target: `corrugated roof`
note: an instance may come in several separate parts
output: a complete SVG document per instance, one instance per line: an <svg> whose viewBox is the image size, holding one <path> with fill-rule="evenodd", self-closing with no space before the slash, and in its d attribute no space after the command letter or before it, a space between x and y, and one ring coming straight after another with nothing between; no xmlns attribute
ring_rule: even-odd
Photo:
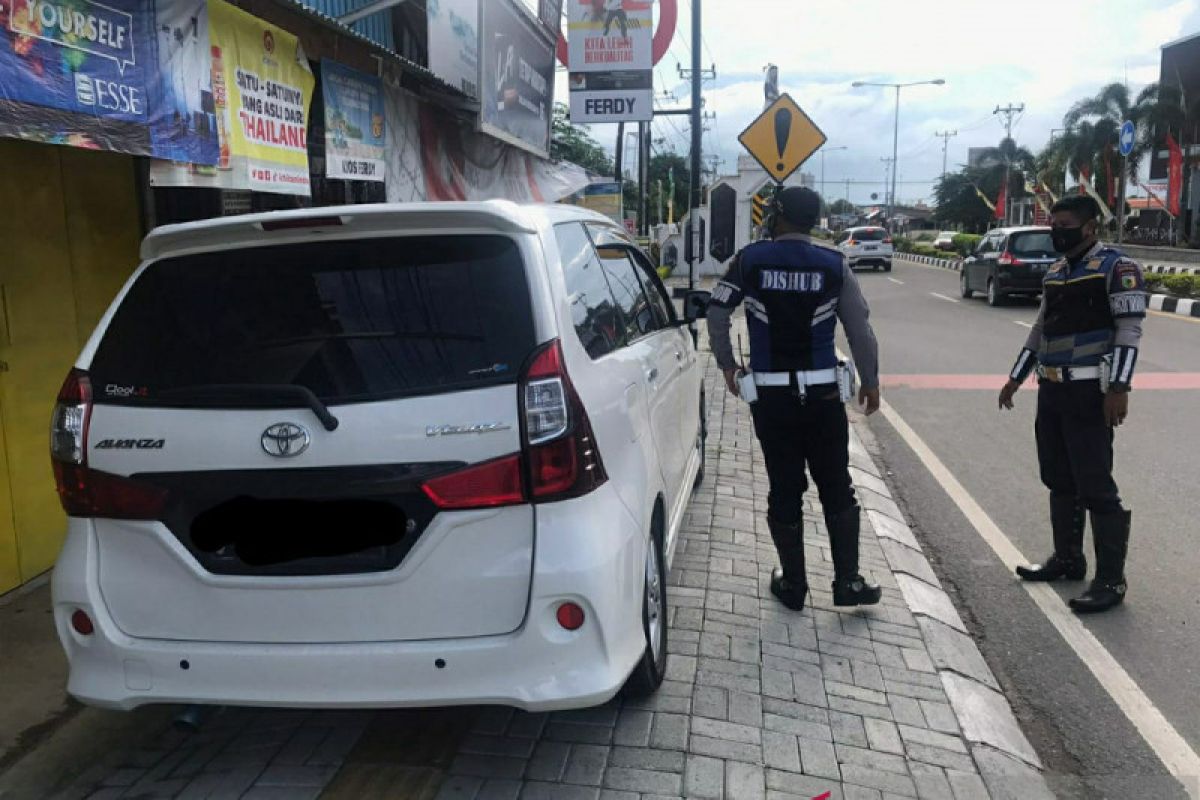
<svg viewBox="0 0 1200 800"><path fill-rule="evenodd" d="M386 10L360 20L351 26L343 23L330 13L309 3L319 4L338 14L347 14L373 0L277 0L278 4L294 9L340 33L370 46L391 60L401 65L404 71L417 76L425 83L438 91L460 98L472 100L459 89L443 80L426 67L395 52L390 25L384 24L387 19ZM376 35L387 43L376 40ZM386 27L386 37L382 32Z"/></svg>

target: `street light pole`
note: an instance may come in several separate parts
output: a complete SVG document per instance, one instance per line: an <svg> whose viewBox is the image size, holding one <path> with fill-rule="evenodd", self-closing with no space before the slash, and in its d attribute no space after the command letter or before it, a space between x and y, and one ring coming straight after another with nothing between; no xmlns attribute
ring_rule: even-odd
<svg viewBox="0 0 1200 800"><path fill-rule="evenodd" d="M896 175L898 171L898 129L901 89L919 85L944 85L946 81L940 78L931 80L902 83L880 83L857 81L852 84L853 89L868 86L895 89L895 102L893 148L891 184L887 205L888 226L892 225L892 219L896 197Z"/></svg>

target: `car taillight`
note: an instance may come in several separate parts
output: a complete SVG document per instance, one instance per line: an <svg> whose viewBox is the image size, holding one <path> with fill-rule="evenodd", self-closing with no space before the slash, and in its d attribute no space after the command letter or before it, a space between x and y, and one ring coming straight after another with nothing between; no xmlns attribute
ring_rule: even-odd
<svg viewBox="0 0 1200 800"><path fill-rule="evenodd" d="M846 243L847 245L852 246L856 245L859 243L857 241L853 239L849 239Z"/></svg>
<svg viewBox="0 0 1200 800"><path fill-rule="evenodd" d="M884 244L892 244L893 242L892 238L889 237L882 240L883 245Z"/></svg>
<svg viewBox="0 0 1200 800"><path fill-rule="evenodd" d="M523 372L519 388L523 426L523 447L521 453L470 466L425 482L421 489L440 510L460 510L497 507L532 502L546 502L577 497L590 492L608 480L588 417L566 371L559 341L555 339L537 351Z"/></svg>
<svg viewBox="0 0 1200 800"><path fill-rule="evenodd" d="M560 341L554 340L547 344L531 359L522 381L523 410L525 421L525 450L529 467L530 491L533 500L542 502L572 498L589 493L604 483L607 478L587 413L566 372Z"/></svg>
<svg viewBox="0 0 1200 800"><path fill-rule="evenodd" d="M72 369L63 384L52 416L50 451L60 502L68 516L146 520L160 518L169 498L166 490L141 481L91 469L87 462L87 444L92 412L92 392L89 376L82 370Z"/></svg>
<svg viewBox="0 0 1200 800"><path fill-rule="evenodd" d="M998 264L1005 266L1018 266L1024 263L1019 259L1013 256L1008 252L1004 252L998 259Z"/></svg>
<svg viewBox="0 0 1200 800"><path fill-rule="evenodd" d="M459 510L498 507L522 503L525 499L522 477L522 468L519 454L514 454L503 458L471 466L425 482L422 487L423 492L440 510Z"/></svg>

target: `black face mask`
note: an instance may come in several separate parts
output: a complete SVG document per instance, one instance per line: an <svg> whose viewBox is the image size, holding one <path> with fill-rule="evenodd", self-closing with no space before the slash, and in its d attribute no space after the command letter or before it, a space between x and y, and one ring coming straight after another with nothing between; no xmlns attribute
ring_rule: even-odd
<svg viewBox="0 0 1200 800"><path fill-rule="evenodd" d="M1065 254L1075 250L1085 239L1085 235L1082 226L1069 228L1065 227L1052 227L1051 232L1052 242L1056 251L1060 253Z"/></svg>

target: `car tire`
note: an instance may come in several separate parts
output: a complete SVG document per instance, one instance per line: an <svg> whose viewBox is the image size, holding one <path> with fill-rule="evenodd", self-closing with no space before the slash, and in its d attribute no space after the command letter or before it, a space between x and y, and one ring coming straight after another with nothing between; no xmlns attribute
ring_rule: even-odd
<svg viewBox="0 0 1200 800"><path fill-rule="evenodd" d="M664 533L662 523L657 522L657 516L650 539L644 572L643 587L642 620L646 646L642 656L626 680L623 691L626 697L644 697L653 693L661 686L666 674L668 637L666 573L663 542Z"/></svg>
<svg viewBox="0 0 1200 800"><path fill-rule="evenodd" d="M697 440L697 446L699 453L699 467L693 483L693 489L699 488L702 484L705 476L706 466L706 445L707 435L706 402L704 390L702 390L700 396L700 419L699 430Z"/></svg>
<svg viewBox="0 0 1200 800"><path fill-rule="evenodd" d="M884 272L891 272L892 270L892 262L889 261L884 264L883 269Z"/></svg>
<svg viewBox="0 0 1200 800"><path fill-rule="evenodd" d="M974 295L974 291L969 288L968 287L967 275L964 269L960 274L960 296L964 299L971 299Z"/></svg>
<svg viewBox="0 0 1200 800"><path fill-rule="evenodd" d="M990 307L999 307L1004 305L1004 295L998 290L995 279L989 279L987 286L987 302Z"/></svg>

